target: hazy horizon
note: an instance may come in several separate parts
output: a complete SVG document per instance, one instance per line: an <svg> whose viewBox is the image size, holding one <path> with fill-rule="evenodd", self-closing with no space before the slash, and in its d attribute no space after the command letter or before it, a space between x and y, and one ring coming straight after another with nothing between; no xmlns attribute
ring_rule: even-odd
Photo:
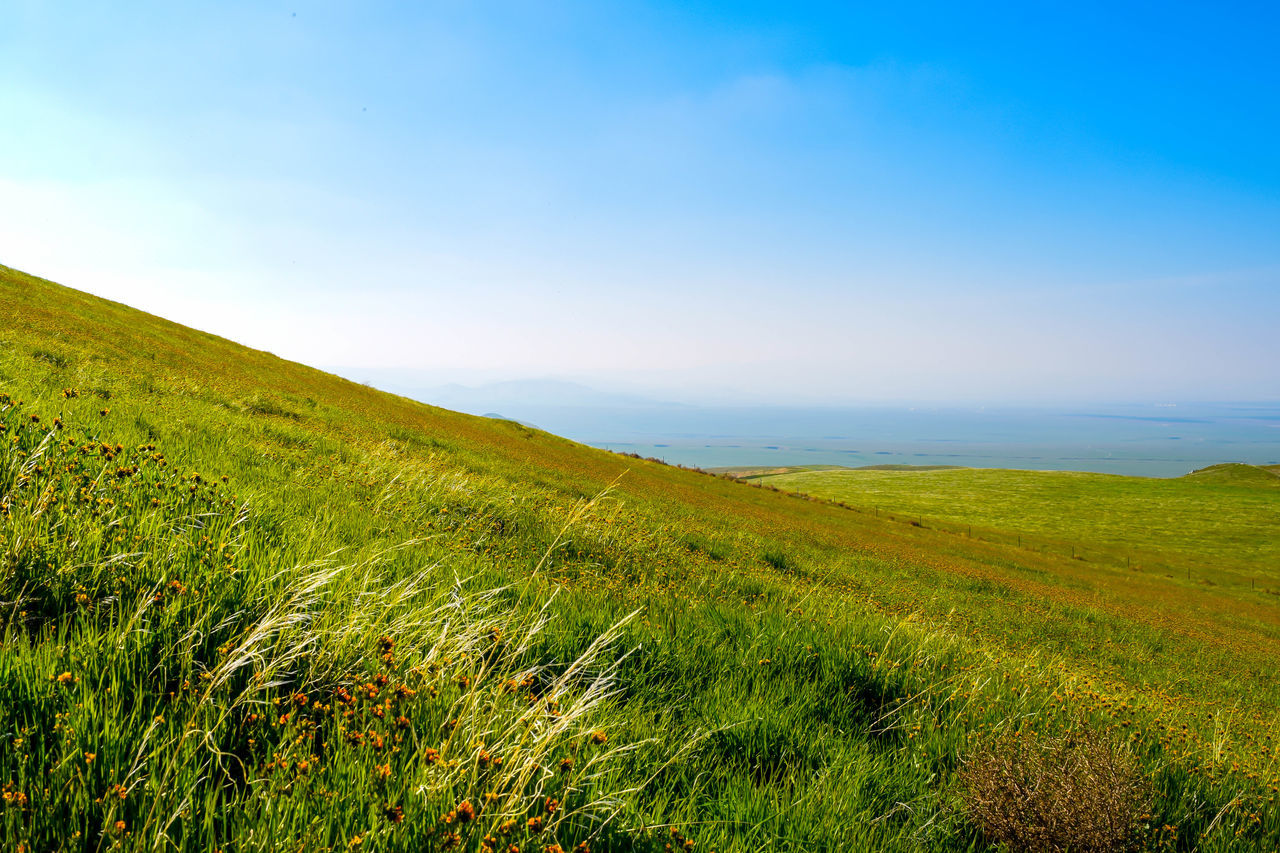
<svg viewBox="0 0 1280 853"><path fill-rule="evenodd" d="M1181 396L1152 394L1138 395L1054 395L1049 388L1044 393L1001 396L947 395L915 396L908 387L879 397L840 396L829 393L803 393L712 385L702 386L670 380L656 372L636 371L626 374L571 373L559 374L521 374L517 372L448 369L433 371L414 368L388 368L312 365L328 372L404 396L450 389L481 393L500 389L550 389L556 405L573 405L562 398L577 389L593 399L585 405L604 405L598 398L626 398L638 405L807 408L908 407L977 408L987 407L1043 409L1048 408L1102 406L1133 406L1172 407L1202 405L1271 405L1280 403L1280 397Z"/></svg>
<svg viewBox="0 0 1280 853"><path fill-rule="evenodd" d="M695 467L840 465L847 467L893 464L1078 471L1157 477L1179 476L1210 465L1233 462L1261 465L1280 465L1280 403L1264 401L1203 402L1095 401L1072 403L957 403L888 401L843 403L829 399L813 403L723 398L718 400L663 399L661 389L651 389L656 396L553 379L514 380L477 384L430 384L430 373L339 369L338 374L433 405L477 415L515 420L591 446Z"/></svg>

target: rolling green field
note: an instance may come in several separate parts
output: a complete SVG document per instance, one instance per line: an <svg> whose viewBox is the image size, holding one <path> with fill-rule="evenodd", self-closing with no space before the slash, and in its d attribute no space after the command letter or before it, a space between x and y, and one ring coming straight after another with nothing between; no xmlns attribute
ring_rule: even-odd
<svg viewBox="0 0 1280 853"><path fill-rule="evenodd" d="M943 850L1031 849L1274 850L1280 845L1279 607L1267 590L1214 585L918 526L717 476L598 451L512 422L471 417L412 402L0 266L0 839L12 850L353 850L592 851ZM1196 492L1231 516L1254 511L1245 486ZM1095 507L1081 501L1055 510L1063 530L1085 531ZM1221 572L1275 577L1227 547ZM1178 554L1223 548L1184 531Z"/></svg>
<svg viewBox="0 0 1280 853"><path fill-rule="evenodd" d="M1280 474L1266 467L1223 463L1179 478L1162 479L1073 472L956 468L843 469L837 468L760 472L750 479L791 490L970 535L1015 542L1025 547L1053 549L1079 557L1186 575L1194 582L1280 590Z"/></svg>

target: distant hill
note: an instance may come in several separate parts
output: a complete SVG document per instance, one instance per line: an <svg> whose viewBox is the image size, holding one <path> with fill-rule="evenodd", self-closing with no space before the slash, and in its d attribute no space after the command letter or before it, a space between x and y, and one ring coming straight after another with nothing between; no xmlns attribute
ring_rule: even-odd
<svg viewBox="0 0 1280 853"><path fill-rule="evenodd" d="M1185 476L1198 481L1210 481L1225 484L1271 488L1280 488L1280 466L1258 466L1240 463L1226 463L1201 468Z"/></svg>
<svg viewBox="0 0 1280 853"><path fill-rule="evenodd" d="M886 466L852 469L773 471L756 478L763 484L842 502L855 507L985 537L1128 566L1141 564L1226 585L1256 586L1256 578L1270 575L1270 566L1280 564L1280 536L1275 535L1280 514L1280 475L1259 466L1230 463L1211 466L1177 478L1152 478L1076 472Z"/></svg>

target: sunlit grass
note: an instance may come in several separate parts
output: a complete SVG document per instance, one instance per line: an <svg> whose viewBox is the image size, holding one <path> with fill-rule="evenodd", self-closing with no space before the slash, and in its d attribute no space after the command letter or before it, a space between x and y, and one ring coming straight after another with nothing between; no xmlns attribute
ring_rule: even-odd
<svg viewBox="0 0 1280 853"><path fill-rule="evenodd" d="M458 415L387 395L9 271L0 271L2 419L0 613L0 833L12 849L537 850L983 849L987 843L966 805L958 771L966 757L1015 732L1046 736L1084 724L1130 749L1155 795L1141 838L1152 849L1274 850L1279 839L1274 613L1209 589L931 531L692 472L602 453L514 424Z"/></svg>
<svg viewBox="0 0 1280 853"><path fill-rule="evenodd" d="M947 530L1121 565L1162 571L1189 579L1280 591L1280 537L1273 535L1280 506L1280 476L1262 467L1223 464L1182 477L1165 479L1070 472L962 468L907 470L826 469L758 476L760 482L841 502L888 517L944 526Z"/></svg>

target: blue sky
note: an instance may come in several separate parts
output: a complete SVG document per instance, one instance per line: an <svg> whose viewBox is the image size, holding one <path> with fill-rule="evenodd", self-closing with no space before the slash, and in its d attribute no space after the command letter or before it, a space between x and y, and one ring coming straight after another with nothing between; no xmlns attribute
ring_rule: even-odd
<svg viewBox="0 0 1280 853"><path fill-rule="evenodd" d="M0 261L315 365L413 370L443 382L551 376L699 399L1027 401L1280 399L1280 11L1267 4L980 4L572 3L128 4L13 2L0 9Z"/></svg>

